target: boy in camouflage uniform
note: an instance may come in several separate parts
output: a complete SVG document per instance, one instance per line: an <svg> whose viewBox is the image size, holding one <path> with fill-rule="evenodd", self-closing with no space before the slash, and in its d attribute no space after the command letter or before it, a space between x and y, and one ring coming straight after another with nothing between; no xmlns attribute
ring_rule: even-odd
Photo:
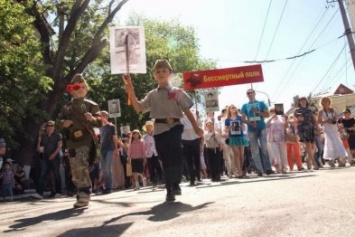
<svg viewBox="0 0 355 237"><path fill-rule="evenodd" d="M74 208L78 208L88 206L90 199L90 195L92 186L89 173L89 167L97 156L95 136L93 128L102 126L102 121L99 113L100 111L99 106L95 103L85 98L88 92L88 86L85 80L81 74L76 74L67 87L67 91L74 98L62 108L56 123L58 127L64 134L66 141L68 151L73 183L76 185L78 192L77 201L74 205Z"/></svg>

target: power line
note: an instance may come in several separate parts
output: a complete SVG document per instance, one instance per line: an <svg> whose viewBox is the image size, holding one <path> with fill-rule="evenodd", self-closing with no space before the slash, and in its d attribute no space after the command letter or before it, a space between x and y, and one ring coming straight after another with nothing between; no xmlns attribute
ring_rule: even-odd
<svg viewBox="0 0 355 237"><path fill-rule="evenodd" d="M279 27L284 14L288 1L289 0L286 0L284 6L280 17L276 28L274 34L270 45L266 55L265 60L267 59L271 49L273 45L274 40L276 36L276 34L278 31L278 29Z"/></svg>
<svg viewBox="0 0 355 237"><path fill-rule="evenodd" d="M272 0L270 0L267 12L264 23L261 36L260 35L259 43L257 49L256 55L255 56L255 60L257 59L260 47L264 33L266 26L270 10L272 2Z"/></svg>
<svg viewBox="0 0 355 237"><path fill-rule="evenodd" d="M333 76L329 75L327 80L323 81L323 86L322 89L321 89L317 91L323 90L326 86L327 88L332 81L334 83L339 81L341 77L349 66L348 63L349 63L346 59L346 62L341 65L340 66L337 71L332 75L336 75L337 76ZM346 50L344 50L344 51L346 55Z"/></svg>
<svg viewBox="0 0 355 237"><path fill-rule="evenodd" d="M347 79L347 70L349 66L348 63L349 63L348 60L349 57L351 61L351 59L346 50L344 50L345 58L345 63L341 64L338 69L335 73L334 72L332 77L332 75L328 76L328 78L327 80L323 82L323 88L328 85L328 84L333 83L333 84L338 82L344 73L345 71L346 75L346 81ZM344 37L344 43L346 46L346 40ZM350 64L351 66L351 63Z"/></svg>
<svg viewBox="0 0 355 237"><path fill-rule="evenodd" d="M335 64L339 58L346 46L346 44L345 44L335 59L328 69L327 71L316 86L312 91L312 95L314 92L320 84L324 79Z"/></svg>
<svg viewBox="0 0 355 237"><path fill-rule="evenodd" d="M280 58L276 59L262 60L236 60L228 59L218 58L218 61L231 62L246 63L251 64L260 63L258 64L267 63L272 63L280 61L290 60L305 56L314 52L336 41L340 38L345 36L344 34L334 39L327 42L316 48L314 48L300 54L287 57Z"/></svg>
<svg viewBox="0 0 355 237"><path fill-rule="evenodd" d="M288 79L284 80L282 86L278 87L276 92L275 93L275 99L278 98L278 97L283 90L283 89L288 83L292 78L290 77L288 77L288 75L293 67L293 66L296 61L297 60L294 60L289 67L285 74L284 74L283 78L287 78ZM321 17L318 21L314 28L312 30L310 34L307 39L301 47L299 51L300 52L301 52L310 39L313 34L325 15L328 9L326 9L323 13ZM333 14L333 15L319 34L318 36L313 42L309 48L312 47L319 38L320 36L328 26L330 22L331 22L335 15L338 10ZM303 60L303 58L302 57L301 61L296 68L296 71Z"/></svg>
<svg viewBox="0 0 355 237"><path fill-rule="evenodd" d="M329 24L333 19L335 15L338 12L336 11L333 15L331 19L329 20L327 24L322 30L318 36L309 47L310 48L315 44L326 29L329 25ZM305 58L302 58L299 62L295 68L293 72L289 78L291 78L288 80L292 80L292 79L295 75L299 68ZM342 36L340 36L336 39L334 40L337 40L344 36L343 34Z"/></svg>

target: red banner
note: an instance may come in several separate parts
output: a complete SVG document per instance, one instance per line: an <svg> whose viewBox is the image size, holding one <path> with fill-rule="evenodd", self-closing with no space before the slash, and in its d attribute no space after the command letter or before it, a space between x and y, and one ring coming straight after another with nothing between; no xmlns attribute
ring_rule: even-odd
<svg viewBox="0 0 355 237"><path fill-rule="evenodd" d="M256 65L239 67L220 69L212 70L196 71L184 72L183 74L184 84L185 90L189 91L190 90L206 88L227 86L232 85L251 83L258 82L263 82L263 77L262 68L260 64Z"/></svg>

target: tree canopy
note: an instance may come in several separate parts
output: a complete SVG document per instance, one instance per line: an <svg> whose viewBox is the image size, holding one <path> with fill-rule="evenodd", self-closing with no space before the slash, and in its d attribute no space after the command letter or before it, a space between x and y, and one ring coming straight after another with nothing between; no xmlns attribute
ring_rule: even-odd
<svg viewBox="0 0 355 237"><path fill-rule="evenodd" d="M121 99L123 115L119 122L123 124L129 123L136 127L140 126L142 121L148 118L136 114L131 107L124 104L127 100L120 75L110 75L108 44L108 26L112 25L115 16L128 0L98 0L94 1L86 0L64 0L60 1L30 0L13 1L9 0L0 0L0 18L2 26L0 30L0 80L0 109L1 113L0 122L0 133L15 150L14 158L24 163L29 163L33 153L40 126L44 121L55 118L60 107L70 99L65 92L65 88L75 73L83 73L91 88L89 97L100 104L102 109L107 109L107 100L115 98ZM142 75L133 75L134 82L138 97L142 98L145 93L156 86L151 74L151 69L156 59L161 58L168 58L174 67L176 80L179 81L180 73L187 70L195 70L215 67L215 62L207 60L200 59L198 43L193 28L181 25L176 19L168 21L161 21L134 15L128 21L126 25L141 25L145 26L148 74Z"/></svg>

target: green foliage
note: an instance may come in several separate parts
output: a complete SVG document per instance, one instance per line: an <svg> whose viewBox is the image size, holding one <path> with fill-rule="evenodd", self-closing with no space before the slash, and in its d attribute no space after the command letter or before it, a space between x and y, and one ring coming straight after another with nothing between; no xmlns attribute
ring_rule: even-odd
<svg viewBox="0 0 355 237"><path fill-rule="evenodd" d="M0 31L0 90L0 135L4 136L8 142L10 146L16 145L15 138L23 136L27 134L22 125L23 119L38 120L38 116L43 116L43 112L36 107L37 103L44 97L44 93L50 90L53 83L51 79L43 75L44 65L43 67L40 51L40 46L38 41L35 37L35 31L31 25L34 19L25 14L25 6L15 3L15 1L4 0L0 0L0 20L1 24Z"/></svg>
<svg viewBox="0 0 355 237"><path fill-rule="evenodd" d="M144 97L146 93L157 86L152 76L152 69L154 64L157 59L168 58L174 70L174 75L173 82L175 86L183 87L182 78L182 71L199 70L210 68L215 68L215 62L199 58L199 47L197 42L196 33L192 27L181 25L177 19L162 21L148 18L134 14L129 19L125 25L138 26L144 26L145 32L146 42L147 74L132 75L132 79L134 84L136 94L139 99ZM104 49L102 56L87 68L86 73L86 78L91 78L90 83L93 90L90 94L102 109L107 109L107 101L111 99L120 99L121 105L122 117L118 119L118 125L130 125L132 129L136 128L140 129L143 123L149 119L149 114L145 114L139 115L135 113L132 107L127 105L127 99L121 75L110 75L109 58L109 54L108 49ZM199 94L195 92L189 92L193 100L199 102L200 98Z"/></svg>
<svg viewBox="0 0 355 237"><path fill-rule="evenodd" d="M32 156L33 142L37 138L39 125L46 120L55 118L63 104L67 103L70 97L65 91L65 87L75 73L83 73L91 88L88 97L98 103L102 109L107 109L107 100L120 98L122 117L118 120L118 124L129 124L133 128L141 128L142 123L148 119L148 114L140 115L135 113L132 107L126 104L127 98L122 81L121 75L111 75L108 42L108 25L118 11L128 0L114 1L99 0L93 1L53 0L0 0L0 98L0 135L5 137L10 147L14 148L18 145L17 155L24 159ZM133 14L126 25L141 25L145 26L148 73L143 75L132 75L138 98L143 98L148 91L157 86L151 75L151 69L156 59L163 58L168 58L174 68L177 83L181 82L181 73L185 71L211 68L215 68L215 62L201 59L199 55L199 49L194 29L180 24L176 19L168 21L161 21L149 19Z"/></svg>

